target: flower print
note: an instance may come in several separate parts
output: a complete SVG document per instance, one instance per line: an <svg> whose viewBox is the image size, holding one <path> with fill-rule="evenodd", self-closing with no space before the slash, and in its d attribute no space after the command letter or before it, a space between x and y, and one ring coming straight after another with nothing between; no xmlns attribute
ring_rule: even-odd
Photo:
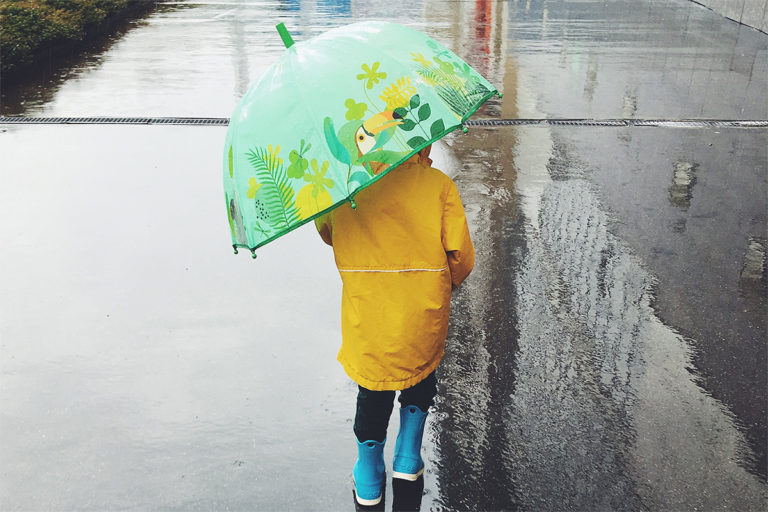
<svg viewBox="0 0 768 512"><path fill-rule="evenodd" d="M316 197L319 192L327 188L333 188L334 184L333 180L324 177L329 167L329 162L327 161L323 162L321 168L318 168L318 163L316 159L312 159L310 164L313 172L306 173L303 180L310 183L313 185L313 196Z"/></svg>
<svg viewBox="0 0 768 512"><path fill-rule="evenodd" d="M305 174L304 179L308 184L303 187L297 195L295 203L299 213L300 218L306 219L319 212L332 206L333 201L331 196L327 189L333 188L334 184L333 180L324 177L329 167L329 162L325 160L319 169L317 159L312 159L310 164L312 171Z"/></svg>
<svg viewBox="0 0 768 512"><path fill-rule="evenodd" d="M251 199L255 198L257 192L263 185L258 182L255 177L251 177L248 182L249 186L247 193L247 197Z"/></svg>
<svg viewBox="0 0 768 512"><path fill-rule="evenodd" d="M387 110L394 110L401 107L406 107L409 103L411 97L416 93L416 89L411 85L410 78L411 77L405 76L400 78L383 91L380 97L387 105Z"/></svg>
<svg viewBox="0 0 768 512"><path fill-rule="evenodd" d="M358 80L367 80L366 86L368 89L372 89L373 85L379 82L380 79L385 79L387 75L385 73L377 71L381 62L374 62L371 68L366 64L362 64L361 68L362 68L365 73L360 74L356 75Z"/></svg>
<svg viewBox="0 0 768 512"><path fill-rule="evenodd" d="M422 53L417 54L413 52L411 52L414 61L420 64L424 67L428 67L432 65L432 64L429 60L425 59Z"/></svg>
<svg viewBox="0 0 768 512"><path fill-rule="evenodd" d="M358 120L363 118L367 109L367 103L357 103L354 99L350 98L345 101L345 105L348 109L345 116L347 120Z"/></svg>

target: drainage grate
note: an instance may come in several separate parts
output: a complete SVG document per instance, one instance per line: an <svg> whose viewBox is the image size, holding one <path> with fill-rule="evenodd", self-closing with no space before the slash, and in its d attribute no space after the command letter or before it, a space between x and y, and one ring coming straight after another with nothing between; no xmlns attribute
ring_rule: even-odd
<svg viewBox="0 0 768 512"><path fill-rule="evenodd" d="M476 119L474 120L468 120L465 124L468 126L509 126L532 125L538 125L555 126L559 125L568 126L629 126L630 122L628 120L614 119L604 119L600 120L592 119Z"/></svg>
<svg viewBox="0 0 768 512"><path fill-rule="evenodd" d="M10 116L8 117L0 117L0 124L117 124L140 125L185 125L208 126L227 126L229 118L154 117L22 117Z"/></svg>
<svg viewBox="0 0 768 512"><path fill-rule="evenodd" d="M756 128L768 128L768 120L680 120L658 119L500 119L486 118L469 120L465 124L469 126L481 127L488 126L576 126L599 127L628 127L632 126L645 127L700 128L723 127ZM0 116L0 125L6 124L116 124L139 125L182 125L205 126L228 126L229 118L167 117L38 117Z"/></svg>
<svg viewBox="0 0 768 512"><path fill-rule="evenodd" d="M730 127L753 128L763 128L768 127L768 121L764 120L641 120L640 119L630 121L635 126L677 127L689 128L710 127Z"/></svg>
<svg viewBox="0 0 768 512"><path fill-rule="evenodd" d="M660 127L698 128L721 127L762 128L768 127L768 120L679 120L657 119L478 119L466 121L466 126L510 126L529 125L560 126L585 126L618 127L638 126L643 127L651 126Z"/></svg>

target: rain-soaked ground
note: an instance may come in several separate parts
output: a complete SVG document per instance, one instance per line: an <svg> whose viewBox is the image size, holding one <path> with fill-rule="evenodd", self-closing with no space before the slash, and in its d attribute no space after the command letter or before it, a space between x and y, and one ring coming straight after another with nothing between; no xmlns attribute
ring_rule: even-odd
<svg viewBox="0 0 768 512"><path fill-rule="evenodd" d="M476 269L454 297L447 352L440 370L439 398L427 426L423 510L764 510L766 506L766 381L768 128L555 127L545 125L472 129L436 145L435 164L457 180L477 249ZM150 126L6 126L0 132L0 510L351 510L355 387L334 360L340 341L340 283L330 251L307 226L260 250L258 259L232 255L221 188L223 128ZM1 114L34 116L229 116L238 98L283 49L273 25L282 20L299 40L358 19L388 19L428 32L471 62L506 94L478 112L476 118L569 118L768 119L768 37L685 0L551 1L222 1L166 6L46 77L3 89Z"/></svg>

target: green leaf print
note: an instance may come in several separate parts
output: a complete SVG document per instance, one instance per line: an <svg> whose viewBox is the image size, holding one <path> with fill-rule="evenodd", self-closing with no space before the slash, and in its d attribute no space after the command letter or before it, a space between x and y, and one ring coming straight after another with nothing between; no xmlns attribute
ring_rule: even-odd
<svg viewBox="0 0 768 512"><path fill-rule="evenodd" d="M302 158L301 154L295 150L292 150L289 154L289 159L291 163L287 169L287 173L288 177L297 179L302 178L309 164L306 158Z"/></svg>
<svg viewBox="0 0 768 512"><path fill-rule="evenodd" d="M418 94L414 94L410 99L408 108L395 109L395 113L401 121L398 125L398 128L404 131L409 132L413 130L418 126L425 137L430 137L425 128L421 123L430 117L431 113L431 108L428 103L422 103Z"/></svg>
<svg viewBox="0 0 768 512"><path fill-rule="evenodd" d="M300 218L294 203L294 191L283 166L283 160L278 157L280 146L273 149L271 144L266 148L255 148L248 152L247 157L254 170L259 182L262 186L263 204L268 215L268 219L273 228L283 229L288 227Z"/></svg>
<svg viewBox="0 0 768 512"><path fill-rule="evenodd" d="M445 131L445 127L443 119L439 119L432 123L430 130L430 134L433 139L437 137Z"/></svg>
<svg viewBox="0 0 768 512"><path fill-rule="evenodd" d="M415 149L420 148L418 147L423 146L427 143L426 139L420 136L417 136L412 138L407 141L408 145Z"/></svg>
<svg viewBox="0 0 768 512"><path fill-rule="evenodd" d="M349 151L346 148L339 140L334 127L332 119L329 116L324 119L324 135L329 149L334 157L338 160L347 165L351 165L351 159Z"/></svg>
<svg viewBox="0 0 768 512"><path fill-rule="evenodd" d="M302 178L309 165L308 160L304 156L311 147L311 144L305 144L305 140L303 138L300 143L300 147L299 151L293 150L289 153L289 160L291 163L287 169L287 173L288 177L297 179Z"/></svg>
<svg viewBox="0 0 768 512"><path fill-rule="evenodd" d="M358 186L362 185L366 183L371 179L371 175L369 173L361 171L357 171L351 175L350 180L349 179L350 184L354 182L358 183ZM353 189L357 187L349 187Z"/></svg>
<svg viewBox="0 0 768 512"><path fill-rule="evenodd" d="M457 74L466 81L473 80L475 79L472 73L472 69L470 67L466 62L461 64L454 62L453 64L456 69L456 74Z"/></svg>
<svg viewBox="0 0 768 512"><path fill-rule="evenodd" d="M455 74L455 69L451 62L447 62L443 61L437 56L433 59L439 66L441 71L447 75L451 75Z"/></svg>
<svg viewBox="0 0 768 512"><path fill-rule="evenodd" d="M365 113L368 107L366 103L357 103L353 98L349 98L344 102L347 109L345 116L347 120L359 120L365 118Z"/></svg>
<svg viewBox="0 0 768 512"><path fill-rule="evenodd" d="M483 85L478 83L474 76L456 72L454 65L436 58L437 66L430 65L426 66L422 65L417 71L427 83L434 86L440 98L459 118L463 118L488 91Z"/></svg>
<svg viewBox="0 0 768 512"><path fill-rule="evenodd" d="M424 104L419 108L418 113L418 117L419 121L424 121L430 117L431 113L431 109L429 105L430 104Z"/></svg>

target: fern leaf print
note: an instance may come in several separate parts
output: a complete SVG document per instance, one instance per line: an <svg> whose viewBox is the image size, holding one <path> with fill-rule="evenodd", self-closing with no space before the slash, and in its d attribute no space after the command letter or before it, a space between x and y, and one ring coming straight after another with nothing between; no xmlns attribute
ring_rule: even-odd
<svg viewBox="0 0 768 512"><path fill-rule="evenodd" d="M274 147L270 145L266 148L255 148L249 151L247 155L248 160L251 165L262 188L260 194L262 198L260 204L262 220L268 222L271 227L277 230L289 228L299 217L294 201L294 192L283 164L283 159L279 157L280 146Z"/></svg>

